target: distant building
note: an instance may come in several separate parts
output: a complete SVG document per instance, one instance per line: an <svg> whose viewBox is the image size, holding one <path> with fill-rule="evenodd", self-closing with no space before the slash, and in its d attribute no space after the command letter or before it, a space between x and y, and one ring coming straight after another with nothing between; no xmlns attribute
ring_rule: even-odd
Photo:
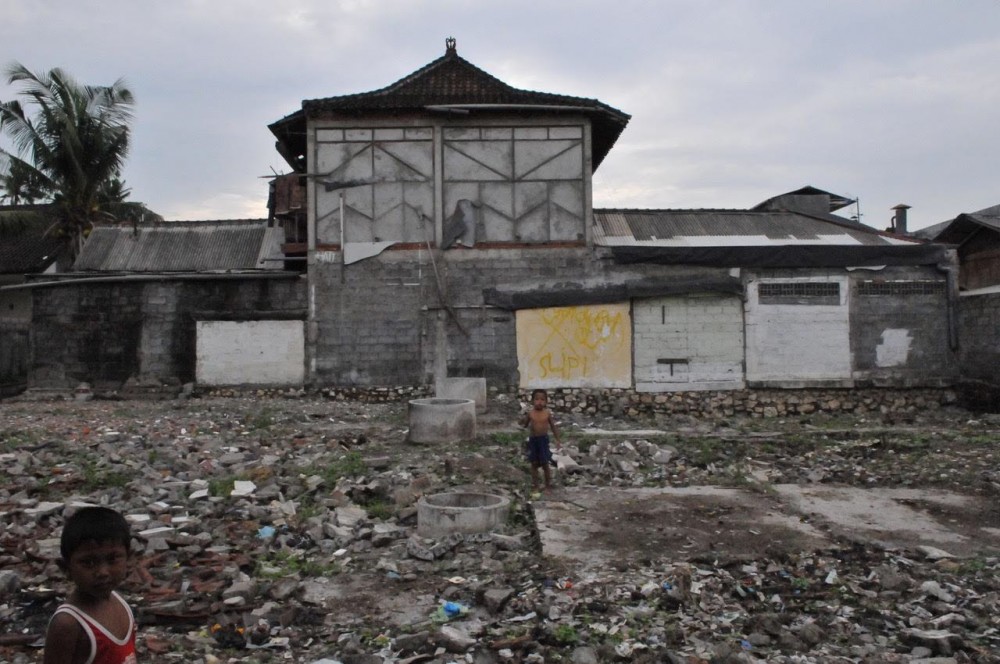
<svg viewBox="0 0 1000 664"><path fill-rule="evenodd" d="M450 41L443 56L383 89L303 102L301 109L271 125L279 150L304 184L310 302L306 352L310 382L342 384L426 383L443 376L484 376L499 383L527 386L632 387L649 391L736 388L748 385L853 385L863 381L939 385L953 377L947 274L936 267L949 259L942 248L875 230L831 213L853 201L809 186L769 200L749 210L592 210L591 177L625 127L630 116L597 100L514 89L463 59Z"/></svg>
<svg viewBox="0 0 1000 664"><path fill-rule="evenodd" d="M272 181L268 221L176 223L93 233L69 277L33 285L36 346L30 381L35 387L59 389L83 381L125 384L167 383L313 385L428 385L443 377L483 377L496 386L607 388L661 392L769 387L946 386L957 377L956 276L953 252L941 245L876 230L834 214L852 201L814 187L804 187L743 210L593 210L592 177L630 121L627 114L595 99L515 89L465 60L450 39L444 55L383 89L301 102L301 108L269 126L293 172Z"/></svg>

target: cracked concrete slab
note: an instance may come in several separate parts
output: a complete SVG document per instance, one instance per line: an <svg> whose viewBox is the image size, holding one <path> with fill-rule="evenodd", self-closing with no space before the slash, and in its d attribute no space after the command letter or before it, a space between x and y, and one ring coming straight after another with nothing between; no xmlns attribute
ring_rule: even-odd
<svg viewBox="0 0 1000 664"><path fill-rule="evenodd" d="M593 569L638 560L676 559L703 556L740 559L766 553L772 555L793 553L852 542L886 548L933 546L960 557L981 554L998 555L1000 540L996 512L984 498L941 491L820 485L776 485L753 490L714 486L698 486L682 488L559 488L534 505L543 552Z"/></svg>

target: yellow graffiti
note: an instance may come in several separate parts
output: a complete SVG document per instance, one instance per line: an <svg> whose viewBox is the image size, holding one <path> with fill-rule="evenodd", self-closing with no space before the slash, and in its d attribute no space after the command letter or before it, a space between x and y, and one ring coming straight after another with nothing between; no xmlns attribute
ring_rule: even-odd
<svg viewBox="0 0 1000 664"><path fill-rule="evenodd" d="M578 370L580 376L589 376L588 362L588 358L573 354L569 354L565 352L560 353L559 359L555 361L551 352L540 357L538 361L542 378L554 377L571 378L574 374Z"/></svg>
<svg viewBox="0 0 1000 664"><path fill-rule="evenodd" d="M568 332L572 339L572 343L593 350L604 344L608 343L616 336L622 321L622 312L613 313L603 309L596 309L589 307L566 307L566 308L543 310L542 317L543 322L556 334L562 335Z"/></svg>
<svg viewBox="0 0 1000 664"><path fill-rule="evenodd" d="M520 311L517 318L519 367L523 383L549 385L601 385L614 386L630 384L631 349L628 304L567 307Z"/></svg>

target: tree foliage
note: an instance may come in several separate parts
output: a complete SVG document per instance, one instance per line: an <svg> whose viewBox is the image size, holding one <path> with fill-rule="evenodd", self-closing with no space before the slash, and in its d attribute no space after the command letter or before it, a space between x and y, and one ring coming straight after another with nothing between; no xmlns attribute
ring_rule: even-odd
<svg viewBox="0 0 1000 664"><path fill-rule="evenodd" d="M17 62L6 70L8 83L19 87L19 99L0 103L0 130L12 145L10 149L0 148L0 182L4 197L13 203L51 202L55 223L50 232L68 240L75 256L94 223L159 218L141 204L126 201L129 192L119 176L130 147L130 124L135 101L132 92L121 79L108 86L82 85L59 67L37 75Z"/></svg>

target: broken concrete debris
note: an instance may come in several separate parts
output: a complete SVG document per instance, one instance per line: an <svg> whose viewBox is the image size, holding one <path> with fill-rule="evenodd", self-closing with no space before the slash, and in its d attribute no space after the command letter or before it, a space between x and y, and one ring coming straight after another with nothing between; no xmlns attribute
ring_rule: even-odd
<svg viewBox="0 0 1000 664"><path fill-rule="evenodd" d="M141 660L206 664L243 661L359 664L370 662L618 662L725 663L902 662L929 664L1000 661L1000 550L988 537L1000 534L1000 474L997 462L1000 422L942 408L904 428L857 416L774 421L677 417L667 421L585 420L582 413L563 423L565 446L558 458L557 489L532 502L516 421L517 399L495 394L475 443L430 448L406 444L403 403L224 397L168 402L109 402L96 399L55 402L5 401L0 448L6 479L0 488L0 661L36 662L47 620L68 589L56 565L62 519L82 504L106 504L122 509L134 529L135 569L122 590L138 612ZM648 492L658 487L685 489L719 486L755 496L775 513L790 509L789 495L776 488L795 484L815 491L845 487L947 489L990 501L981 542L936 540L904 546L850 540L814 512L796 517L827 539L796 549L762 521L742 514L709 492L691 493L682 509L658 512L670 498ZM457 489L486 490L511 497L509 520L495 532L426 538L416 535L416 502L425 494ZM588 521L607 528L582 534L588 550L610 552L604 559L548 548L559 526L578 527ZM947 521L963 519L959 511L906 494L899 499ZM657 428L632 436L626 428L652 425ZM553 517L575 511L580 522ZM579 433L598 424L604 433Z"/></svg>

